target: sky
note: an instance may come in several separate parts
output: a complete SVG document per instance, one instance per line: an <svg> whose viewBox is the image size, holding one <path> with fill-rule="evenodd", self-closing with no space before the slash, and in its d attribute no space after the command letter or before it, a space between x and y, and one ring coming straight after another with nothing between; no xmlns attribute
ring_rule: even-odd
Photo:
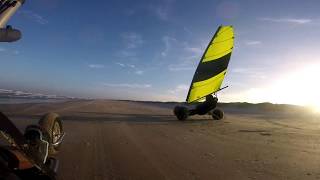
<svg viewBox="0 0 320 180"><path fill-rule="evenodd" d="M224 84L230 86L219 94L220 101L229 102L265 102L310 105L320 105L318 78L320 78L319 52L320 42L320 0L243 0L239 1L203 0L119 0L97 1L27 0L25 4L8 24L23 31L23 38L18 42L0 44L0 89L9 89L48 94L52 94L84 98L93 98L174 101L184 101L194 72L204 50L219 25L233 25L235 30L235 45Z"/></svg>

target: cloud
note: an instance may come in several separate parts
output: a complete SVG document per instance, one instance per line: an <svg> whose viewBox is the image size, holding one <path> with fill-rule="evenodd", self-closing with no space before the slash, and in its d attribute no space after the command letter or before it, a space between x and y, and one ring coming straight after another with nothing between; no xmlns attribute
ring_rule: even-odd
<svg viewBox="0 0 320 180"><path fill-rule="evenodd" d="M124 41L126 45L126 48L131 49L137 48L137 47L141 46L144 42L144 41L141 35L138 34L134 32L126 32L128 33L123 33L121 36Z"/></svg>
<svg viewBox="0 0 320 180"><path fill-rule="evenodd" d="M163 21L168 21L170 18L170 14L174 0L163 0L161 5L153 5L153 4L149 6L149 8L150 12L154 14L157 18Z"/></svg>
<svg viewBox="0 0 320 180"><path fill-rule="evenodd" d="M132 64L126 64L118 62L115 63L115 64L123 68L127 68L131 70L130 71L134 70L134 73L138 75L140 75L144 74L144 71L141 70L136 67L136 65Z"/></svg>
<svg viewBox="0 0 320 180"><path fill-rule="evenodd" d="M203 49L200 47L187 47L189 46L185 47L185 51L186 50L197 55L201 55L199 54L203 53Z"/></svg>
<svg viewBox="0 0 320 180"><path fill-rule="evenodd" d="M122 67L125 67L125 64L117 62L114 64L116 64Z"/></svg>
<svg viewBox="0 0 320 180"><path fill-rule="evenodd" d="M232 73L237 74L237 76L241 76L239 75L245 76L249 78L258 79L266 79L267 76L265 74L265 70L260 68L233 68L235 69L231 69Z"/></svg>
<svg viewBox="0 0 320 180"><path fill-rule="evenodd" d="M127 66L131 68L135 68L135 65L131 64L127 64Z"/></svg>
<svg viewBox="0 0 320 180"><path fill-rule="evenodd" d="M169 52L172 47L172 45L175 41L176 42L178 41L174 38L168 36L164 36L163 35L162 40L164 44L164 49L161 53L162 56L165 57L167 56Z"/></svg>
<svg viewBox="0 0 320 180"><path fill-rule="evenodd" d="M164 7L157 7L155 8L154 9L155 14L159 19L164 20L168 20L169 13L168 8Z"/></svg>
<svg viewBox="0 0 320 180"><path fill-rule="evenodd" d="M194 69L193 67L181 64L175 65L177 64L172 64L168 66L169 71L185 71L194 70Z"/></svg>
<svg viewBox="0 0 320 180"><path fill-rule="evenodd" d="M44 25L48 24L49 22L49 21L40 15L32 11L28 10L21 10L23 11L19 11L21 15L39 24Z"/></svg>
<svg viewBox="0 0 320 180"><path fill-rule="evenodd" d="M285 23L294 24L301 25L310 23L314 20L310 19L302 18L271 18L265 17L267 18L258 18L258 20L263 21L271 22L280 23Z"/></svg>
<svg viewBox="0 0 320 180"><path fill-rule="evenodd" d="M189 87L189 86L185 84L182 84L178 85L173 89L167 91L172 94L176 94L179 93L179 94L183 92L186 93L188 91Z"/></svg>
<svg viewBox="0 0 320 180"><path fill-rule="evenodd" d="M184 32L188 35L192 35L193 34L191 30L189 28L185 27L183 27Z"/></svg>
<svg viewBox="0 0 320 180"><path fill-rule="evenodd" d="M4 89L0 89L0 93L12 93L14 91L12 90Z"/></svg>
<svg viewBox="0 0 320 180"><path fill-rule="evenodd" d="M145 72L141 70L137 70L136 72L135 70L135 74L141 75Z"/></svg>
<svg viewBox="0 0 320 180"><path fill-rule="evenodd" d="M126 64L118 62L115 63L115 64L121 67L125 68L127 68L125 67L134 69L137 67L135 65L131 64Z"/></svg>
<svg viewBox="0 0 320 180"><path fill-rule="evenodd" d="M99 69L106 67L105 66L101 64L91 64L87 66L90 68L97 69Z"/></svg>
<svg viewBox="0 0 320 180"><path fill-rule="evenodd" d="M247 40L249 41L245 41L245 44L248 46L255 46L260 45L263 43L261 41L251 40Z"/></svg>
<svg viewBox="0 0 320 180"><path fill-rule="evenodd" d="M134 32L126 32L128 33L123 33L122 32L121 37L124 43L125 47L120 50L116 52L116 56L120 57L121 58L135 58L137 54L136 49L140 47L141 45L145 43L145 42L142 37L142 36Z"/></svg>
<svg viewBox="0 0 320 180"><path fill-rule="evenodd" d="M7 50L5 48L1 48L0 46L0 52L5 52Z"/></svg>
<svg viewBox="0 0 320 180"><path fill-rule="evenodd" d="M122 83L118 84L108 83L103 83L104 87L105 86L116 88L128 88L141 89L150 88L153 86L150 84L135 84L137 83L132 84Z"/></svg>
<svg viewBox="0 0 320 180"><path fill-rule="evenodd" d="M121 58L131 58L136 56L136 52L135 52L125 49L126 50L121 50L116 53L117 56Z"/></svg>

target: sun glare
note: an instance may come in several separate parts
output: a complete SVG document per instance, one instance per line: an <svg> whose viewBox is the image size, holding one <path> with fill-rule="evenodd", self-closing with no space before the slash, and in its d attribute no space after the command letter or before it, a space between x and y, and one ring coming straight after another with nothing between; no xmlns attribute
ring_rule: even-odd
<svg viewBox="0 0 320 180"><path fill-rule="evenodd" d="M306 67L288 74L285 78L278 82L275 87L278 87L280 100L282 97L283 101L291 102L295 104L305 105L312 106L316 108L320 108L320 86L319 82L320 74L320 64L314 64L316 65Z"/></svg>
<svg viewBox="0 0 320 180"><path fill-rule="evenodd" d="M315 65L305 67L298 69L292 71L285 74L269 86L267 87L250 89L247 94L247 98L252 102L267 102L289 104L301 105L305 106L312 107L313 110L320 113L320 64L313 64Z"/></svg>

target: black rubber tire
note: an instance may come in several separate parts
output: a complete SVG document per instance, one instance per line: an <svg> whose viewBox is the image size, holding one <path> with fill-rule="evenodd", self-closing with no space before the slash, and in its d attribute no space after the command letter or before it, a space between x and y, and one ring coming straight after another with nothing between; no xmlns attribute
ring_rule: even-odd
<svg viewBox="0 0 320 180"><path fill-rule="evenodd" d="M38 123L42 130L44 135L44 137L49 143L49 156L57 154L59 151L60 145L58 146L53 146L53 143L55 143L54 136L54 129L57 128L60 133L63 133L63 129L62 122L58 114L54 113L47 113L40 119Z"/></svg>
<svg viewBox="0 0 320 180"><path fill-rule="evenodd" d="M212 118L215 120L222 120L224 117L224 112L220 109L214 109L211 113Z"/></svg>
<svg viewBox="0 0 320 180"><path fill-rule="evenodd" d="M174 109L174 114L177 118L178 120L183 121L187 119L188 117L189 111L186 107L180 106L176 106Z"/></svg>

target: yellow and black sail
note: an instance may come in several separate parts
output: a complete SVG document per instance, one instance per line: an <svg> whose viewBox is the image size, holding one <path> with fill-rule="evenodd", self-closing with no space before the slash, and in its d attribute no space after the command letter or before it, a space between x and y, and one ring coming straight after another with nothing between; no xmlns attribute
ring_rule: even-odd
<svg viewBox="0 0 320 180"><path fill-rule="evenodd" d="M215 33L213 37L203 55L200 61L193 78L188 94L186 101L189 103L196 102L203 99L207 95L214 93L220 90L221 85L226 74L227 69L232 52L234 44L234 31L232 26L220 26Z"/></svg>

